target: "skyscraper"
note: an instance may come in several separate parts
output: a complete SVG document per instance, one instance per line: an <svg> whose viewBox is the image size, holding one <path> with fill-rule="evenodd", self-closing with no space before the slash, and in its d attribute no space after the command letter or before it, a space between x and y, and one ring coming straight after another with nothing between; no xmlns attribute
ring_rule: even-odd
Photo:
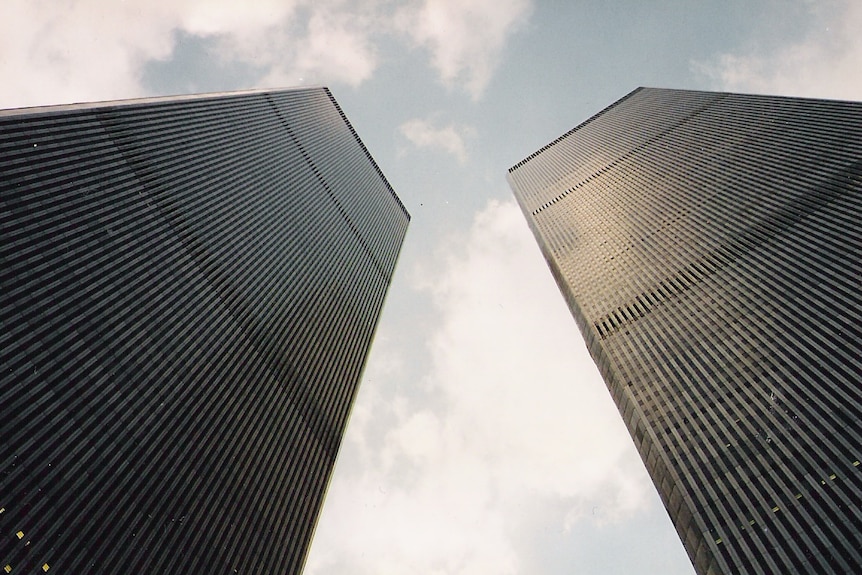
<svg viewBox="0 0 862 575"><path fill-rule="evenodd" d="M235 93L0 111L0 569L15 573L298 573L302 566L409 218L403 206L326 88Z"/></svg>
<svg viewBox="0 0 862 575"><path fill-rule="evenodd" d="M640 88L509 169L509 182L698 573L862 573L862 259L862 104L819 100Z"/></svg>

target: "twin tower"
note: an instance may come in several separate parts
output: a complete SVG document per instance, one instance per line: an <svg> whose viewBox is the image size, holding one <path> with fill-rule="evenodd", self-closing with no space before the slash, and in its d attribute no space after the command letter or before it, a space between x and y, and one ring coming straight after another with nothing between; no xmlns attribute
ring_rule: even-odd
<svg viewBox="0 0 862 575"><path fill-rule="evenodd" d="M369 347L408 223L408 214L328 90L317 87L0 111L0 568L9 573L300 573ZM508 179L698 573L860 573L862 567L862 104L640 88L510 169Z"/></svg>

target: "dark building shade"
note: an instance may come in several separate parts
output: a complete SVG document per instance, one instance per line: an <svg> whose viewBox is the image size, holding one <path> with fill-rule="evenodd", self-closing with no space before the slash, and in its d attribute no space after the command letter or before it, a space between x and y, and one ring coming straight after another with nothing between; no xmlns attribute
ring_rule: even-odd
<svg viewBox="0 0 862 575"><path fill-rule="evenodd" d="M168 98L0 112L0 567L15 573L297 573L301 571L409 216L327 89L319 88Z"/></svg>
<svg viewBox="0 0 862 575"><path fill-rule="evenodd" d="M862 103L640 88L511 168L508 179L693 563L699 574L862 573L862 170Z"/></svg>

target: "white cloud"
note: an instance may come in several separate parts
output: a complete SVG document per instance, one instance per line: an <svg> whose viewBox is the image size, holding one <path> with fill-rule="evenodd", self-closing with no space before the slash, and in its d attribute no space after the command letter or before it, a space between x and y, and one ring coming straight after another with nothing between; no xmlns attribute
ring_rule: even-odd
<svg viewBox="0 0 862 575"><path fill-rule="evenodd" d="M730 91L855 100L862 100L862 4L856 0L840 0L823 5L811 4L811 26L806 37L799 41L769 52L753 52L746 54L721 54L715 61L707 63L693 62L694 70L713 79L717 88Z"/></svg>
<svg viewBox="0 0 862 575"><path fill-rule="evenodd" d="M375 1L347 2L336 0L312 2L305 0L301 13L302 17L253 29L249 33L221 35L224 58L249 62L269 71L258 83L262 86L294 86L302 79L303 83L325 84L336 82L357 86L371 77L378 64L378 59L374 41L381 16L375 14Z"/></svg>
<svg viewBox="0 0 862 575"><path fill-rule="evenodd" d="M430 121L416 118L403 123L399 128L401 134L417 147L440 150L452 155L462 164L466 162L468 158L464 137L472 134L472 130L467 127L457 127L452 124L442 127L435 127Z"/></svg>
<svg viewBox="0 0 862 575"><path fill-rule="evenodd" d="M474 99L480 98L498 64L505 42L528 18L532 8L532 0L424 0L420 6L410 6L401 11L399 18L399 26L414 39L414 43L430 50L432 63L446 85L462 83Z"/></svg>
<svg viewBox="0 0 862 575"><path fill-rule="evenodd" d="M526 573L530 566L519 552L522 523L539 509L554 508L554 516L540 518L552 532L563 532L585 521L599 528L641 510L651 487L627 433L518 208L511 202L492 202L476 218L467 238L453 242L439 269L417 273L419 290L432 298L440 320L427 342L432 365L426 380L413 383L422 389L423 401L413 401L407 393L386 398L380 388L399 388L382 380L397 375L397 339L391 333L374 345L364 385L345 439L344 452L359 444L364 458L338 464L307 568L309 575L336 573L424 573L445 574ZM373 437L371 416L391 422L385 432Z"/></svg>
<svg viewBox="0 0 862 575"><path fill-rule="evenodd" d="M258 85L296 85L303 76L321 83L339 82L355 86L369 78L378 64L373 42L378 1L345 2L341 0L257 0L248 4L222 0L159 0L119 2L96 0L5 0L0 7L0 76L5 80L0 96L0 107L23 106L144 96L141 75L146 62L171 58L177 33L182 32L195 36L215 38L221 47L219 54L226 59L249 63L266 71Z"/></svg>
<svg viewBox="0 0 862 575"><path fill-rule="evenodd" d="M185 5L177 11L181 19L180 26L189 33L204 36L223 34L228 32L241 36L251 36L269 27L289 21L294 15L301 0L258 0L242 5L232 0L214 0L196 1L181 0L177 2L171 2L170 5Z"/></svg>
<svg viewBox="0 0 862 575"><path fill-rule="evenodd" d="M0 107L19 106L123 97L139 96L138 73L144 60L168 58L172 49L171 28L161 26L165 18L173 19L172 10L157 3L141 10L125 3L92 1L66 2L39 0L4 0L0 13L0 75L4 84L0 94Z"/></svg>
<svg viewBox="0 0 862 575"><path fill-rule="evenodd" d="M264 72L257 85L269 87L307 83L359 85L370 78L378 65L377 41L384 35L395 33L429 49L433 65L448 85L461 80L472 95L478 98L496 68L505 40L529 12L529 0L464 0L410 0L396 4L391 0L258 0L246 3L223 0L134 0L111 2L100 0L4 0L0 5L0 78L4 78L0 107L24 106L145 96L141 81L144 65L149 61L170 59L178 32L217 40L218 54L225 60L250 64Z"/></svg>

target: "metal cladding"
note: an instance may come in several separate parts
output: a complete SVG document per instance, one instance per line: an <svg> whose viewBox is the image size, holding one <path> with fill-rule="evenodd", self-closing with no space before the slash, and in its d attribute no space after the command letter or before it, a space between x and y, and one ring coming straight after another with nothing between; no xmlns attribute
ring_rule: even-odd
<svg viewBox="0 0 862 575"><path fill-rule="evenodd" d="M699 574L810 573L862 573L862 236L862 103L640 88L512 168L508 179L693 563Z"/></svg>
<svg viewBox="0 0 862 575"><path fill-rule="evenodd" d="M0 112L0 568L15 573L297 573L301 570L409 216L326 88L317 88L158 99Z"/></svg>

